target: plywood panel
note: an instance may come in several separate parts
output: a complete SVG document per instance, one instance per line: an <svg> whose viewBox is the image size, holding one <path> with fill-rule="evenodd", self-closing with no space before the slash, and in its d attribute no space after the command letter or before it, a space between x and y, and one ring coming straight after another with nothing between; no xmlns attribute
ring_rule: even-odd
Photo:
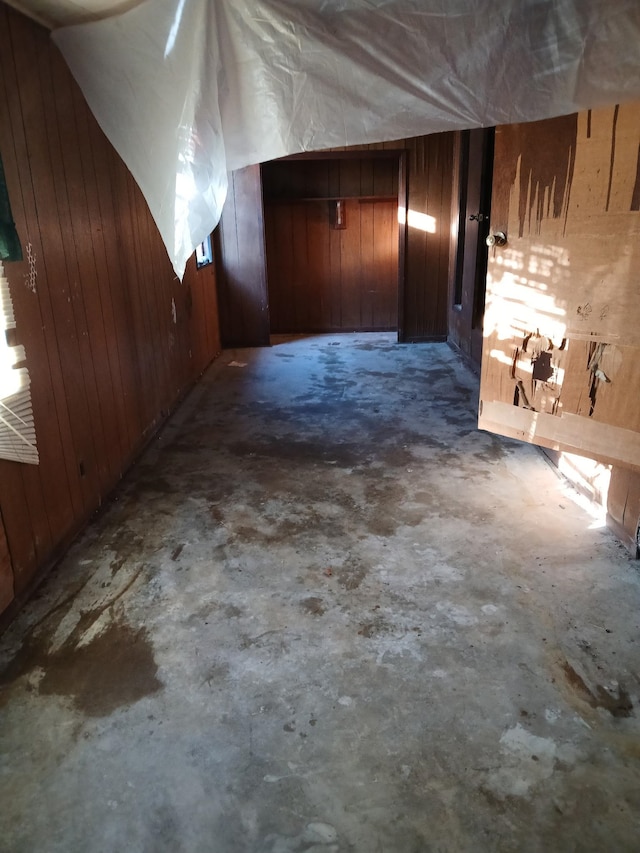
<svg viewBox="0 0 640 853"><path fill-rule="evenodd" d="M102 134L45 30L0 4L0 150L25 261L7 264L5 270L15 309L17 342L26 347L40 464L36 466L0 461L0 505L12 566L12 583L18 597L38 572L53 561L121 477L150 434L219 349L214 267L201 277L177 283L149 211L131 176ZM0 589L0 610L5 599Z"/></svg>
<svg viewBox="0 0 640 853"><path fill-rule="evenodd" d="M491 229L508 233L508 245L490 253L482 376L480 427L511 433L513 417L545 424L525 436L528 440L639 468L640 457L634 437L640 430L640 372L637 367L640 350L640 310L637 298L637 272L640 262L640 212L634 209L633 193L638 179L638 149L640 141L640 104L629 104L538 123L497 129Z"/></svg>

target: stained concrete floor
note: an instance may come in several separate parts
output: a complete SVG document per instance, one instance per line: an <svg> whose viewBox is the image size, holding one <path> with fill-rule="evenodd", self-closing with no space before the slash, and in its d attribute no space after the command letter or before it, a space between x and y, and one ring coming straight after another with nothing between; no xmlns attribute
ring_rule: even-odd
<svg viewBox="0 0 640 853"><path fill-rule="evenodd" d="M51 853L196 851L282 853L469 851L634 851L640 848L639 654L640 578L635 560L580 507L537 450L474 430L478 382L446 345L396 346L388 334L295 339L269 349L226 353L205 376L125 482L114 500L72 549L2 640L0 848Z"/></svg>

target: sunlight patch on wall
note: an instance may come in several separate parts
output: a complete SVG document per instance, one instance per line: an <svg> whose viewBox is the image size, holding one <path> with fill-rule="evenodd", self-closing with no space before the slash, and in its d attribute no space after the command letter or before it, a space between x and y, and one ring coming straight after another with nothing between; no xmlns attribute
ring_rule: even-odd
<svg viewBox="0 0 640 853"><path fill-rule="evenodd" d="M4 275L4 266L0 262L0 458L25 463L35 464L39 462L33 417L28 369L24 366L25 352L23 345L11 346L7 338L7 331L15 328L15 318L7 280Z"/></svg>
<svg viewBox="0 0 640 853"><path fill-rule="evenodd" d="M398 220L399 224L406 224L409 226L425 232L435 234L436 232L436 220L433 216L411 209L407 210L402 206L398 206Z"/></svg>

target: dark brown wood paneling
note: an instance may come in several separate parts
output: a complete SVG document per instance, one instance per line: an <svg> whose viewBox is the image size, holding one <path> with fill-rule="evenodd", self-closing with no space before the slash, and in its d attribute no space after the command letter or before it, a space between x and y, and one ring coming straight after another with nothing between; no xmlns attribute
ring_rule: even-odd
<svg viewBox="0 0 640 853"><path fill-rule="evenodd" d="M491 220L492 230L506 233L507 243L496 244L490 253L487 286L489 301L485 318L479 427L561 451L584 455L601 462L640 470L640 373L637 368L640 349L640 317L637 295L637 270L640 263L640 213L631 210L640 135L640 103L626 103L549 121L497 128L495 137L494 204Z"/></svg>
<svg viewBox="0 0 640 853"><path fill-rule="evenodd" d="M398 262L398 243L397 202L348 199L345 203L346 229L332 228L332 202L320 201L281 203L267 203L265 207L271 330L275 333L290 333L368 330L394 330L397 326Z"/></svg>
<svg viewBox="0 0 640 853"><path fill-rule="evenodd" d="M264 197L270 200L317 199L381 196L397 196L398 187L397 151L387 156L363 158L359 150L353 149L338 157L323 157L322 153L310 155L295 155L285 160L265 164L262 173Z"/></svg>
<svg viewBox="0 0 640 853"><path fill-rule="evenodd" d="M225 347L269 345L269 312L266 275L265 238L260 167L256 165L232 172L229 177L229 189L217 235L218 291L222 342Z"/></svg>
<svg viewBox="0 0 640 853"><path fill-rule="evenodd" d="M15 594L20 596L38 572L52 562L113 487L184 391L220 350L213 265L197 272L190 262L183 284L177 281L145 201L124 165L99 129L47 32L0 2L0 146L12 207L26 259L5 265L17 321L16 340L26 347L40 465L32 466L0 460L0 505L11 561ZM7 603L0 593L0 609Z"/></svg>
<svg viewBox="0 0 640 853"><path fill-rule="evenodd" d="M12 602L14 595L13 573L11 561L2 515L0 513L0 613Z"/></svg>
<svg viewBox="0 0 640 853"><path fill-rule="evenodd" d="M397 208L399 151L388 155L364 157L361 153L313 161L307 157L265 164L263 170L271 331L278 332L389 330L397 328L398 280L398 233ZM336 203L342 201L346 223L346 228L335 228Z"/></svg>
<svg viewBox="0 0 640 853"><path fill-rule="evenodd" d="M408 190L406 209L411 215L411 224L407 224L404 239L400 247L400 262L404 271L398 308L400 341L445 341L448 333L448 286L451 245L450 236L455 133L449 132L382 143L332 149L328 152L300 155L288 159L293 160L333 155L341 162L348 158L359 157L361 151L382 152L396 159L398 150L406 151L406 177ZM398 172L396 164L394 171L370 176L361 170L361 192L366 195L365 188L373 178L374 193L383 192L391 186L395 195L398 187ZM424 222L423 215L431 217L432 232L423 230L416 223ZM336 196L339 191L339 182L330 180L329 196ZM330 163L330 175L338 170L338 166Z"/></svg>
<svg viewBox="0 0 640 853"><path fill-rule="evenodd" d="M407 140L408 158L408 215L406 245L406 274L404 300L404 341L445 340L447 335L447 299L450 240L451 187L453 166L453 133L443 133ZM432 217L428 221L431 231L421 229L422 216ZM411 213L417 214L417 224L411 224Z"/></svg>

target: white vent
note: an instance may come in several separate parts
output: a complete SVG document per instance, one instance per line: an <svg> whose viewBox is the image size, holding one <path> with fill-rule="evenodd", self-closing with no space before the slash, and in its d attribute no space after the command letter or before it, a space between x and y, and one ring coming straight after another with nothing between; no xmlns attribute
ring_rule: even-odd
<svg viewBox="0 0 640 853"><path fill-rule="evenodd" d="M0 262L0 458L31 464L38 464L39 460L36 444L36 440L31 401L29 373L25 365L25 352L23 346L10 346L7 339L6 331L15 328L15 317L7 279L5 278L3 266Z"/></svg>

